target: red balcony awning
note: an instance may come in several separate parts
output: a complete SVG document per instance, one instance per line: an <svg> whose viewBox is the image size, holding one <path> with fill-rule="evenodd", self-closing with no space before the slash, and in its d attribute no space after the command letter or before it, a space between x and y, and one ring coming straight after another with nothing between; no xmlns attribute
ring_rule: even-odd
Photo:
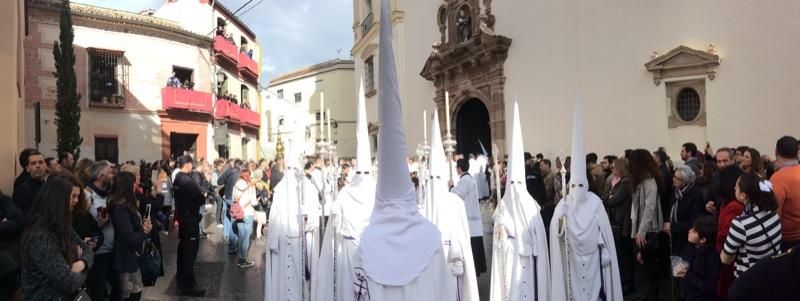
<svg viewBox="0 0 800 301"><path fill-rule="evenodd" d="M244 52L239 52L238 65L239 72L243 75L256 80L259 78L258 64Z"/></svg>
<svg viewBox="0 0 800 301"><path fill-rule="evenodd" d="M171 87L166 87L162 89L162 108L165 110L182 110L206 114L213 114L212 97L210 93L186 89Z"/></svg>
<svg viewBox="0 0 800 301"><path fill-rule="evenodd" d="M241 120L240 113L241 108L236 104L224 99L216 100L215 117L217 119L226 119L237 123Z"/></svg>
<svg viewBox="0 0 800 301"><path fill-rule="evenodd" d="M240 117L242 126L250 127L256 129L260 129L260 117L259 113L248 108L240 108Z"/></svg>
<svg viewBox="0 0 800 301"><path fill-rule="evenodd" d="M231 42L224 37L220 35L216 35L214 39L214 51L217 56L226 59L235 65L237 64L238 58L238 52L235 44Z"/></svg>

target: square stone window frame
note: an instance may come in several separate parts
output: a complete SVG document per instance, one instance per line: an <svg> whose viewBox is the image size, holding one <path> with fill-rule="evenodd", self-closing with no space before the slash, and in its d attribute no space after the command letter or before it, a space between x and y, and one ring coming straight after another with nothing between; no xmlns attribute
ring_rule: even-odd
<svg viewBox="0 0 800 301"><path fill-rule="evenodd" d="M670 110L668 118L668 128L672 129L683 126L700 126L705 127L707 123L706 116L706 82L704 78L698 79L690 79L666 82L665 85L666 94L669 101L669 106ZM698 93L700 100L700 109L698 114L694 120L688 121L684 121L680 116L677 108L678 96L681 90L686 88L692 88Z"/></svg>

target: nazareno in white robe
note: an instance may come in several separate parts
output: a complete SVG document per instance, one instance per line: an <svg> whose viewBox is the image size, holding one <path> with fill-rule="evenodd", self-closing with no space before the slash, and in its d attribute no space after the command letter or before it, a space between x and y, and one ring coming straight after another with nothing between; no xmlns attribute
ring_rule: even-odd
<svg viewBox="0 0 800 301"><path fill-rule="evenodd" d="M428 179L425 198L420 213L434 223L441 232L443 251L451 272L447 278L448 283L443 289L456 292L456 300L465 301L479 301L479 292L477 286L477 280L470 241L469 226L463 200L455 194L446 191L446 187L441 187L445 190L438 190L434 186L434 180Z"/></svg>
<svg viewBox="0 0 800 301"><path fill-rule="evenodd" d="M313 274L312 268L316 264L319 252L312 251L318 249L318 240L315 235L319 217L318 202L307 202L305 207L301 208L300 201L301 197L307 200L317 201L317 194L305 183L301 184L305 179L299 179L298 170L289 169L283 179L276 186L273 197L273 203L271 208L267 238L267 249L265 269L265 300L277 300L300 301L310 300L310 279L306 279L306 272L303 268L304 262L308 272ZM305 233L301 236L300 229L300 222L301 214L306 214ZM306 237L306 251L303 255L301 237Z"/></svg>
<svg viewBox="0 0 800 301"><path fill-rule="evenodd" d="M546 234L542 218L537 203L525 190L510 184L503 198L514 198L513 202L500 201L495 214L495 227L492 263L490 301L558 300L550 298L551 285L550 280L550 266ZM529 218L527 222L511 220L511 209L506 207L506 203L515 204L518 218Z"/></svg>
<svg viewBox="0 0 800 301"><path fill-rule="evenodd" d="M355 176L353 183L342 188L339 192L337 200L331 204L331 215L326 229L318 262L312 283L312 300L316 301L345 300L354 300L354 292L352 287L354 266L353 260L358 248L361 233L368 224L374 205L376 181L370 174Z"/></svg>
<svg viewBox="0 0 800 301"><path fill-rule="evenodd" d="M567 300L569 295L568 284L572 289L573 300L599 300L601 287L605 296L605 300L612 301L623 301L623 296L616 252L610 224L601 200L593 193L586 193L586 200L576 205L570 195L560 201L555 210L550 229L550 243L552 278L551 300ZM569 206L578 206L580 211L594 212L594 214L580 214L585 217L581 219L582 229L575 229L578 235L569 235L564 229L564 225L571 225L577 221L561 222L565 215L569 218ZM565 243L565 237L569 244L569 249ZM566 263L569 259L569 269Z"/></svg>

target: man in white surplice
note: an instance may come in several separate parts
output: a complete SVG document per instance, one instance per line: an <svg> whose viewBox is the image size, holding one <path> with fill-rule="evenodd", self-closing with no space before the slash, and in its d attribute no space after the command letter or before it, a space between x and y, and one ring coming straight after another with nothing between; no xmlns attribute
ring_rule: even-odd
<svg viewBox="0 0 800 301"><path fill-rule="evenodd" d="M338 194L336 201L331 204L331 215L325 232L320 256L312 288L312 300L316 301L341 300L354 300L353 279L353 260L357 250L362 232L369 223L375 200L375 193L376 179L370 174L371 168L369 136L367 126L363 81L359 91L356 134L357 142L357 164L352 182L341 189Z"/></svg>
<svg viewBox="0 0 800 301"><path fill-rule="evenodd" d="M360 242L354 261L353 282L354 300L397 301L401 300L425 301L456 300L458 296L450 290L440 289L447 286L450 270L442 250L441 234L433 224L420 214L417 208L417 199L406 161L407 147L402 121L402 110L394 55L389 0L382 0L380 10L379 65L378 112L380 125L378 139L378 160L379 164L375 203L370 223L362 233Z"/></svg>
<svg viewBox="0 0 800 301"><path fill-rule="evenodd" d="M470 241L469 225L463 200L455 194L448 191L447 180L449 172L441 137L438 115L434 114L431 130L431 152L429 158L429 170L423 199L421 203L421 213L438 227L442 235L443 251L451 268L450 283L444 289L456 291L462 301L479 301L479 296L477 286L477 280Z"/></svg>
<svg viewBox="0 0 800 301"><path fill-rule="evenodd" d="M464 159L459 159L456 163L459 181L454 185L452 179L449 183L452 192L459 196L463 201L467 212L467 216L470 230L471 243L471 247L473 251L473 257L476 271L478 275L487 271L487 269L483 247L483 234L482 223L477 184L472 176L467 172L470 168L469 163L470 160Z"/></svg>
<svg viewBox="0 0 800 301"><path fill-rule="evenodd" d="M304 191L308 191L303 183L305 181L301 163L305 146L306 119L302 114L296 118L295 130L288 144L285 161L286 171L282 180L276 184L270 213L267 237L267 249L265 269L265 300L277 300L300 301L309 300L310 294L310 273L317 256L311 250L316 249L314 235L319 219L317 209L319 205L317 198L306 198Z"/></svg>
<svg viewBox="0 0 800 301"><path fill-rule="evenodd" d="M517 102L514 105L510 160L509 173L510 175L506 184L506 192L498 206L495 212L495 227L490 300L497 301L550 300L550 273L546 234L538 203L528 193L526 188L523 143Z"/></svg>
<svg viewBox="0 0 800 301"><path fill-rule="evenodd" d="M574 158L584 158L582 116L580 99L576 103L573 130L571 175L568 194L557 205L550 226L550 243L552 278L551 300L600 300L619 301L623 299L615 246L607 214L599 197L588 190L589 186L585 161Z"/></svg>

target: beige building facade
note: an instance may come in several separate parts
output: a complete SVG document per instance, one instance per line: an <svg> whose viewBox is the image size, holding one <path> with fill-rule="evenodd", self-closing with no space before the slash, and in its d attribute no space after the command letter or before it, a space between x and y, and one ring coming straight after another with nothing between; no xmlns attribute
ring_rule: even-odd
<svg viewBox="0 0 800 301"><path fill-rule="evenodd" d="M549 2L533 1L450 0L446 1L391 1L396 53L406 129L410 151L423 139L422 112L436 110L444 123L445 91L449 92L451 125L460 152L480 152L478 139L489 149L488 140L504 150L513 101L518 98L527 151L543 153L550 158L569 153L572 116L576 96L583 100L586 149L600 154L620 154L625 148L665 148L676 159L682 143L690 141L702 146L709 140L714 147L748 145L772 155L775 141L782 135L800 135L800 128L795 121L800 86L787 72L800 64L794 57L800 48L800 42L790 38L800 34L800 26L796 26L800 5L787 0L767 5L741 0L643 2L633 0L606 2L582 0ZM377 83L378 17L380 0L354 0L354 45L352 52L356 62L356 78L363 76ZM367 100L370 121L376 118L376 93L369 91Z"/></svg>
<svg viewBox="0 0 800 301"><path fill-rule="evenodd" d="M4 37L0 43L0 96L0 102L2 106L0 113L0 138L4 142L4 146L0 148L0 170L4 171L0 176L0 189L9 196L13 191L13 183L16 176L22 171L18 163L18 154L24 147L24 127L25 75L24 42L27 28L24 5L22 1L1 1L0 6L0 36Z"/></svg>
<svg viewBox="0 0 800 301"><path fill-rule="evenodd" d="M173 3L199 7L207 12L209 18L229 11L221 5L184 0L165 2L160 10L135 13L76 3L71 4L74 28L75 67L78 91L81 96L81 134L83 138L81 156L97 160L106 159L115 162L144 159L149 161L176 157L183 154L190 154L197 158L213 159L221 156L235 158L258 159L258 140L261 120L258 82L260 66L252 56L259 49L254 37L240 49L221 34L244 25L231 25L222 30L210 25L202 35L198 28L185 28L193 24L181 22L183 15L157 14L162 10L169 12ZM53 41L58 41L60 0L30 0L29 5L29 34L25 39L25 57L27 73L24 145L35 146L35 103L41 104L41 142L38 149L53 157L57 138L55 120L56 84L54 60L52 53Z"/></svg>
<svg viewBox="0 0 800 301"><path fill-rule="evenodd" d="M298 114L308 114L308 135L306 151L307 156L316 154L315 143L327 138L327 126L323 124L320 103L324 97L325 111L330 110L331 129L330 136L339 158L355 157L356 143L355 135L356 121L357 80L354 76L354 62L350 60L342 60L336 59L300 69L277 77L271 80L266 92L265 101L267 110L264 130L268 132L268 141L265 145L268 158L274 157L278 135L285 141L295 129L294 120ZM321 130L325 131L325 137L321 137Z"/></svg>

